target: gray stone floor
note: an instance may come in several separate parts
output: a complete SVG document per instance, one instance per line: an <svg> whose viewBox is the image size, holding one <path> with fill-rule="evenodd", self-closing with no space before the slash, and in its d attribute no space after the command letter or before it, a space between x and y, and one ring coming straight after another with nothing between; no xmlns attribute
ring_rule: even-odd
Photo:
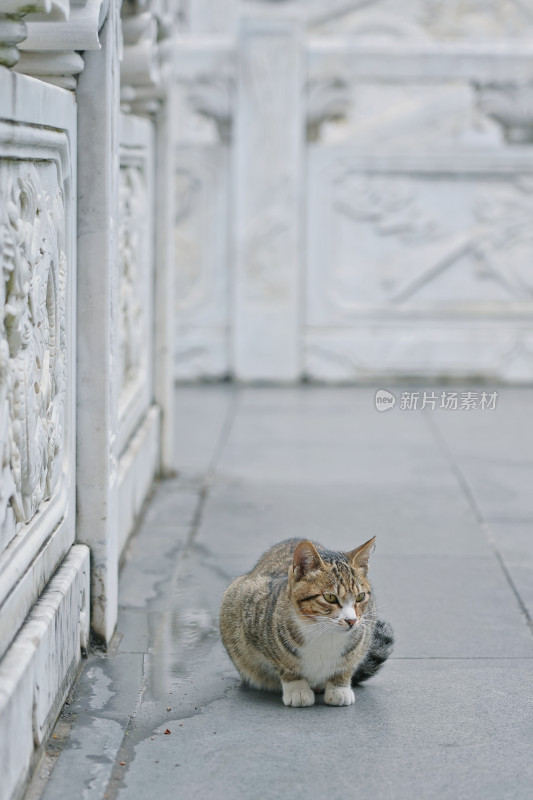
<svg viewBox="0 0 533 800"><path fill-rule="evenodd" d="M121 577L119 631L115 648L107 657L91 654L48 748L47 757L28 795L46 800L180 798L236 800L286 798L313 800L445 798L529 798L533 796L533 390L501 389L495 411L375 411L373 389L336 388L236 389L226 385L179 389L178 396L178 479L158 484L139 531L130 544ZM217 612L222 592L233 577L249 569L264 549L287 536L310 537L336 548L352 548L375 534L378 544L370 568L382 616L393 624L398 638L394 654L379 676L357 690L354 707L286 709L278 696L242 689L217 634Z"/></svg>

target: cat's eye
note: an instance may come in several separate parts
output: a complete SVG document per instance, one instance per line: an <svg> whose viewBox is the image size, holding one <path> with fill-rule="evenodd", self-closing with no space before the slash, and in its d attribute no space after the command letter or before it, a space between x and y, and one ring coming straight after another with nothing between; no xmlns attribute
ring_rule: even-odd
<svg viewBox="0 0 533 800"><path fill-rule="evenodd" d="M337 598L335 594L329 593L324 593L323 596L325 600L329 603L338 603Z"/></svg>
<svg viewBox="0 0 533 800"><path fill-rule="evenodd" d="M363 602L366 596L366 594L365 592L361 592L355 597L355 601L356 603L360 603Z"/></svg>

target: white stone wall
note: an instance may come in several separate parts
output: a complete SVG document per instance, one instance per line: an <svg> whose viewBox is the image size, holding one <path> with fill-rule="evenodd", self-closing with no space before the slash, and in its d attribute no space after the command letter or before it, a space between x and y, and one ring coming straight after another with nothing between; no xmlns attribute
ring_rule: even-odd
<svg viewBox="0 0 533 800"><path fill-rule="evenodd" d="M172 140L175 167L173 189L174 197L175 299L173 311L175 319L175 376L181 380L225 377L231 371L229 342L231 303L231 217L232 197L231 154L235 84L234 67L228 44L201 40L192 44L180 40L174 52L176 75L173 87L174 122Z"/></svg>
<svg viewBox="0 0 533 800"><path fill-rule="evenodd" d="M160 432L160 406L155 402L154 371L154 329L155 325L154 290L155 265L154 228L155 131L153 120L122 114L120 121L119 231L118 238L119 270L118 359L116 378L118 382L118 434L117 438L118 466L118 549L122 551L158 469Z"/></svg>
<svg viewBox="0 0 533 800"><path fill-rule="evenodd" d="M57 105L55 115L35 104L41 98L34 85L6 71L0 73L2 106L0 114L0 237L2 252L2 279L0 283L0 435L1 482L0 499L0 657L4 653L45 584L75 539L75 512L74 495L75 481L75 295L76 281L75 198L76 123L75 106L72 98L51 87L43 87L44 100ZM55 122L56 130L45 128Z"/></svg>
<svg viewBox="0 0 533 800"><path fill-rule="evenodd" d="M43 84L0 68L0 245L1 258L0 303L0 761L0 798L11 798L22 788L41 745L47 737L79 667L82 646L87 648L89 620L89 551L75 543L76 533L75 485L76 421L75 409L76 341L76 108L73 96L55 87Z"/></svg>
<svg viewBox="0 0 533 800"><path fill-rule="evenodd" d="M89 626L104 647L112 640L117 616L118 562L156 474L173 470L173 220L171 113L167 103L170 74L166 43L176 23L176 3L134 3L97 0L42 0L29 6L17 0L0 0L0 778L0 800L19 798L79 668L82 653L89 645Z"/></svg>
<svg viewBox="0 0 533 800"><path fill-rule="evenodd" d="M382 0L316 27L308 46L309 96L317 103L311 139L307 146L308 220L305 307L304 370L308 376L326 380L363 380L377 376L459 377L524 382L533 380L532 284L530 267L533 251L528 231L533 198L533 119L527 111L533 76L532 20L519 3L406 3L399 14L395 4Z"/></svg>
<svg viewBox="0 0 533 800"><path fill-rule="evenodd" d="M350 0L250 0L237 5L222 26L208 1L189 4L175 48L176 91L181 119L176 129L176 377L181 380L228 376L243 380L295 380L356 381L402 378L463 378L529 383L533 378L532 282L529 268L533 255L529 234L533 157L533 23L524 3L429 0L375 0L371 4Z"/></svg>

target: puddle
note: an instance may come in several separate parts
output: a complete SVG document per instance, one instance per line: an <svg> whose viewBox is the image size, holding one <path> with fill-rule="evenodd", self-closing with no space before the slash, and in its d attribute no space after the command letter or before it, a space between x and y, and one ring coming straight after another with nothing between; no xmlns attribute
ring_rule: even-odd
<svg viewBox="0 0 533 800"><path fill-rule="evenodd" d="M105 674L101 667L95 665L87 669L86 675L87 683L90 687L91 692L91 696L89 700L89 708L92 710L102 710L115 693L108 688L112 682L111 678Z"/></svg>

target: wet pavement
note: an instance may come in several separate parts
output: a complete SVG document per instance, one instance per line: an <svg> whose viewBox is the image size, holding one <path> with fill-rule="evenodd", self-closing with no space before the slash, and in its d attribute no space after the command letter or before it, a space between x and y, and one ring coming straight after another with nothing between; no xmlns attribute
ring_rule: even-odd
<svg viewBox="0 0 533 800"><path fill-rule="evenodd" d="M500 389L495 410L401 410L399 388L396 408L378 414L372 388L237 388L207 385L178 390L178 478L158 484L139 530L130 542L121 576L118 633L112 653L90 655L49 744L46 757L26 800L182 798L237 800L283 798L314 800L433 798L530 798L533 784L533 487L533 390ZM319 700L313 708L285 709L279 696L243 689L218 637L217 616L221 595L232 578L251 568L261 552L289 535L315 539L334 548L352 548L376 534L378 539L370 570L381 615L394 625L397 641L394 653L379 675L356 691L356 705L332 709Z"/></svg>

